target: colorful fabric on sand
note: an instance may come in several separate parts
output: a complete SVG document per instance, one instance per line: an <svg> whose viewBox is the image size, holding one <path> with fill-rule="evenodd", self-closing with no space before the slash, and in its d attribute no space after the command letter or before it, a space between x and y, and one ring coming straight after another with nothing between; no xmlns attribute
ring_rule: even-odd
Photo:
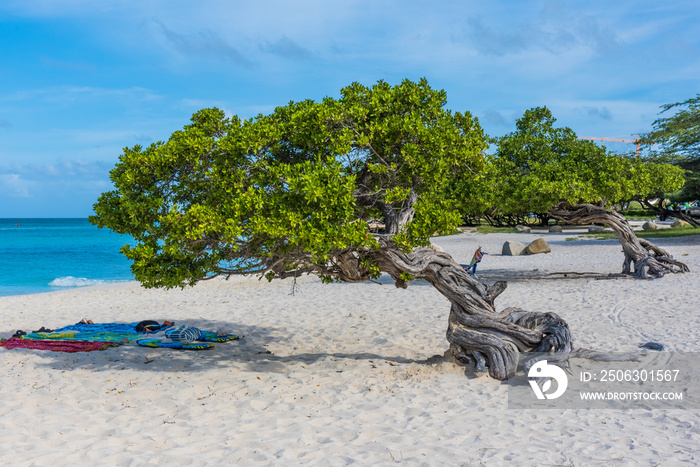
<svg viewBox="0 0 700 467"><path fill-rule="evenodd" d="M10 349L19 348L68 352L76 352L102 350L118 345L113 343L77 341L36 340L17 338L14 337L0 342L0 346Z"/></svg>
<svg viewBox="0 0 700 467"><path fill-rule="evenodd" d="M80 323L56 329L52 332L35 332L22 336L21 340L35 341L92 342L96 343L135 344L151 347L162 347L199 350L212 348L215 344L197 344L192 341L209 342L224 342L240 339L237 335L207 331L203 331L194 327L170 325L166 326L152 325L148 327L143 326L144 321L136 323L106 323L88 324ZM145 330L138 333L137 328ZM149 327L156 330L150 332Z"/></svg>
<svg viewBox="0 0 700 467"><path fill-rule="evenodd" d="M139 339L143 338L144 334L111 332L84 332L67 332L37 333L31 333L23 336L23 339L36 340L44 340L49 339L53 340L76 341L90 341L101 342L124 343L132 343Z"/></svg>
<svg viewBox="0 0 700 467"><path fill-rule="evenodd" d="M116 333L139 334L144 335L136 330L140 322L133 323L102 323L90 324L78 323L53 330L56 332L73 331L84 332L112 332ZM160 327L163 330L173 328L173 326Z"/></svg>
<svg viewBox="0 0 700 467"><path fill-rule="evenodd" d="M135 342L140 346L149 347L170 348L190 350L203 350L212 348L216 345L212 343L193 343L170 342L155 338L147 337L149 338L143 338Z"/></svg>
<svg viewBox="0 0 700 467"><path fill-rule="evenodd" d="M198 341L211 342L227 342L233 340L238 340L240 336L229 334L225 334L221 335L216 332L212 331L206 331L200 330L200 336Z"/></svg>

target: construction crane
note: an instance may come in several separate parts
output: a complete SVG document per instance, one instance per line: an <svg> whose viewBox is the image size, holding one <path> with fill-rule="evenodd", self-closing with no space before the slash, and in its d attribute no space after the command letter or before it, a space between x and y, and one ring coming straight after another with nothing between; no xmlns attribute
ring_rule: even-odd
<svg viewBox="0 0 700 467"><path fill-rule="evenodd" d="M597 140L606 141L618 142L633 143L636 145L636 156L638 157L640 153L641 140L639 138L637 134L635 134L635 140L617 138L601 137L578 136L579 139ZM653 144L655 143L650 143Z"/></svg>

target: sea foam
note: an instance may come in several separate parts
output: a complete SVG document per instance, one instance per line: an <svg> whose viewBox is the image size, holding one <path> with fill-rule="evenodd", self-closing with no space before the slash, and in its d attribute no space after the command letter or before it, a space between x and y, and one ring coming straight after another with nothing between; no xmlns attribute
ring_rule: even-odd
<svg viewBox="0 0 700 467"><path fill-rule="evenodd" d="M134 280L129 260L120 253L120 248L126 243L135 242L131 237L117 234L107 229L98 229L85 218L78 219L0 219L0 296L19 295L49 292L74 288ZM23 267L17 267L20 263Z"/></svg>
<svg viewBox="0 0 700 467"><path fill-rule="evenodd" d="M102 280L82 278L78 278L70 276L63 277L57 278L50 282L48 286L59 287L77 287L97 285L106 283L106 281Z"/></svg>

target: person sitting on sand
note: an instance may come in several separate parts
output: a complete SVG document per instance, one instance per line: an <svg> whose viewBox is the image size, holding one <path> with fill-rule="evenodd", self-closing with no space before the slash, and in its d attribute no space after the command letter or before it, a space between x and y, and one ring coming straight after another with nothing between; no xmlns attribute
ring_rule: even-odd
<svg viewBox="0 0 700 467"><path fill-rule="evenodd" d="M136 332L142 333L156 332L163 329L174 325L174 323L169 321L164 321L162 325L156 321L148 320L139 322L136 326Z"/></svg>

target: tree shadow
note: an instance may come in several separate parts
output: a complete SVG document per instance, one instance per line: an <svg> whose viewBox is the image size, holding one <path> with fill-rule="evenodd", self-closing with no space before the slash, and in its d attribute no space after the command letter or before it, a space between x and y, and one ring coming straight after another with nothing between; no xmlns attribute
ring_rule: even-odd
<svg viewBox="0 0 700 467"><path fill-rule="evenodd" d="M586 270L563 272L541 271L538 269L532 270L502 269L485 269L478 274L479 280L484 283L491 284L500 280L504 280L509 283L514 283L532 281L584 281L592 279L596 280L615 279L633 279L633 276L623 276L617 273L607 272L585 271Z"/></svg>
<svg viewBox="0 0 700 467"><path fill-rule="evenodd" d="M618 238L605 238L601 239L593 238L586 238L586 236L575 238L570 235L564 234L558 234L556 238L550 235L543 238L551 245L589 245L593 246L598 245L605 244L610 241L613 244L619 244ZM678 246L695 245L700 244L700 228L697 235L692 235L669 237L648 238L648 240L658 246ZM572 239L567 241L567 238Z"/></svg>
<svg viewBox="0 0 700 467"><path fill-rule="evenodd" d="M295 364L312 364L329 359L360 360L387 362L391 364L426 363L427 358L419 360L393 356L386 356L369 352L307 352L285 355L275 355L268 350L267 345L273 341L278 348L286 340L277 329L257 326L244 326L226 322L209 320L201 325L201 329L229 329L241 339L215 344L215 348L203 350L191 350L143 347L136 344L126 344L100 351L70 353L16 348L7 352L30 352L42 359L34 364L38 368L62 371L87 370L99 372L115 372L126 370L148 373L195 373L214 369L267 373L284 373L293 370ZM290 341L289 348L294 345Z"/></svg>
<svg viewBox="0 0 700 467"><path fill-rule="evenodd" d="M593 238L573 238L570 236L559 236L560 238L547 237L545 239L550 246L554 245L567 246L578 246L582 245L587 246L613 245L615 244L620 245L619 240L615 238L605 238L601 239Z"/></svg>
<svg viewBox="0 0 700 467"><path fill-rule="evenodd" d="M698 229L698 235L692 235L673 237L668 237L650 238L647 239L658 246L681 246L696 245L700 244L700 229Z"/></svg>

